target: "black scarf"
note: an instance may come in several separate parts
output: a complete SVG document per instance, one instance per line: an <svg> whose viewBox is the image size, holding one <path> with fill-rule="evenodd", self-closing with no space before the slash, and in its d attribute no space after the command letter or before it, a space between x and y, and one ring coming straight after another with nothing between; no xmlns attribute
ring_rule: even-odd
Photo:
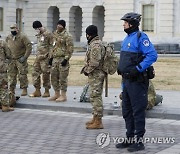
<svg viewBox="0 0 180 154"><path fill-rule="evenodd" d="M134 31L139 31L139 27L138 26L136 27L133 26L131 27L123 30L129 35L131 33L136 32Z"/></svg>

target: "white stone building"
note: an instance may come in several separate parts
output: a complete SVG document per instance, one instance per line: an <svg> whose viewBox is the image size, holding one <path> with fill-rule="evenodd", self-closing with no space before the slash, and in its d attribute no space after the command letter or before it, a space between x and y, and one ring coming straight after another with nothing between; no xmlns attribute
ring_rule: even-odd
<svg viewBox="0 0 180 154"><path fill-rule="evenodd" d="M0 34L4 37L8 35L10 31L9 26L13 23L17 22L20 29L26 33L32 41L35 41L35 32L32 27L32 22L35 20L40 20L44 26L48 28L51 31L55 30L57 21L60 19L66 20L67 24L67 28L73 36L75 42L86 42L85 34L85 30L88 25L93 24L97 25L99 30L99 34L101 38L105 41L113 41L122 40L126 34L124 33L122 25L123 22L120 19L125 13L130 12L136 12L142 14L142 21L140 27L140 29L146 32L154 43L171 43L180 44L180 0L0 0Z"/></svg>

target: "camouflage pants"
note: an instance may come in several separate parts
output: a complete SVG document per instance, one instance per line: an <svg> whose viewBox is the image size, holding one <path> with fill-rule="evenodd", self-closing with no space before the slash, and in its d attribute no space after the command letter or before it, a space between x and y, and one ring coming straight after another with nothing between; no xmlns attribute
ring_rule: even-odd
<svg viewBox="0 0 180 154"><path fill-rule="evenodd" d="M7 73L0 73L0 104L6 106L10 105L9 104L9 100L8 87L8 80Z"/></svg>
<svg viewBox="0 0 180 154"><path fill-rule="evenodd" d="M69 65L69 61L66 66L61 66L61 62L62 62L64 58L58 57L59 58L54 58L53 61L51 69L51 82L54 90L57 91L61 90L66 91L67 91L67 86L69 71L70 66Z"/></svg>
<svg viewBox="0 0 180 154"><path fill-rule="evenodd" d="M48 64L48 58L41 60L35 59L35 61L33 65L33 69L32 74L33 83L34 87L40 89L41 87L41 73L42 75L43 86L45 89L49 89L51 88L50 81L50 68Z"/></svg>
<svg viewBox="0 0 180 154"><path fill-rule="evenodd" d="M102 96L103 90L103 86L105 75L105 73L103 71L99 70L94 70L93 72L89 74L88 79L88 80L90 87L90 101L92 105L92 113L93 115L97 115L101 117L103 116L103 105Z"/></svg>
<svg viewBox="0 0 180 154"><path fill-rule="evenodd" d="M28 86L28 80L27 76L28 70L28 64L26 60L24 63L21 63L17 60L12 60L8 67L8 73L9 77L10 89L14 89L16 88L17 80L17 74L19 77L21 88L27 88Z"/></svg>

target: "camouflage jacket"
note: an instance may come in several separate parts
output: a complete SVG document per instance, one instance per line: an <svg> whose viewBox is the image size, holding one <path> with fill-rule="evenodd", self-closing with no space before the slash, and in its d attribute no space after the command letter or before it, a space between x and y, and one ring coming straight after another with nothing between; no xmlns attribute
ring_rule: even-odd
<svg viewBox="0 0 180 154"><path fill-rule="evenodd" d="M16 36L14 36L11 34L7 36L6 41L10 50L11 50L12 58L13 59L18 59L23 56L26 58L28 58L31 53L32 49L32 45L30 41L26 35L22 33L18 32Z"/></svg>
<svg viewBox="0 0 180 154"><path fill-rule="evenodd" d="M67 60L69 60L71 58L73 51L74 46L72 36L68 33L66 29L65 29L60 33L56 31L54 32L53 39L53 48L51 52L51 56L50 57L54 58L59 57L63 57Z"/></svg>
<svg viewBox="0 0 180 154"><path fill-rule="evenodd" d="M11 53L9 48L8 47L6 42L2 40L0 40L0 66L1 70L0 68L0 73L6 72L7 70L7 61L6 60L11 58Z"/></svg>
<svg viewBox="0 0 180 154"><path fill-rule="evenodd" d="M92 39L88 45L88 46L85 58L85 64L84 69L83 71L87 73L91 73L93 70L98 69L102 69L103 60L105 52L105 49L103 45L101 40L100 40L98 36L96 36L96 37Z"/></svg>
<svg viewBox="0 0 180 154"><path fill-rule="evenodd" d="M37 37L37 55L36 55L38 59L44 59L48 57L51 50L52 50L53 44L53 38L52 33L49 32L45 29L44 28L44 32L36 35Z"/></svg>

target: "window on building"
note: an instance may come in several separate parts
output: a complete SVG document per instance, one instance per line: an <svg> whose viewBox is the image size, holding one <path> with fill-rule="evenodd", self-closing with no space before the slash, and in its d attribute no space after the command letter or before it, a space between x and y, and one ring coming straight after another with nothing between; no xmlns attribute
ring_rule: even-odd
<svg viewBox="0 0 180 154"><path fill-rule="evenodd" d="M154 32L154 5L143 5L142 20L142 30L148 32Z"/></svg>
<svg viewBox="0 0 180 154"><path fill-rule="evenodd" d="M21 32L22 30L22 9L16 9L16 22L18 27Z"/></svg>
<svg viewBox="0 0 180 154"><path fill-rule="evenodd" d="M0 7L0 31L3 31L3 8Z"/></svg>

